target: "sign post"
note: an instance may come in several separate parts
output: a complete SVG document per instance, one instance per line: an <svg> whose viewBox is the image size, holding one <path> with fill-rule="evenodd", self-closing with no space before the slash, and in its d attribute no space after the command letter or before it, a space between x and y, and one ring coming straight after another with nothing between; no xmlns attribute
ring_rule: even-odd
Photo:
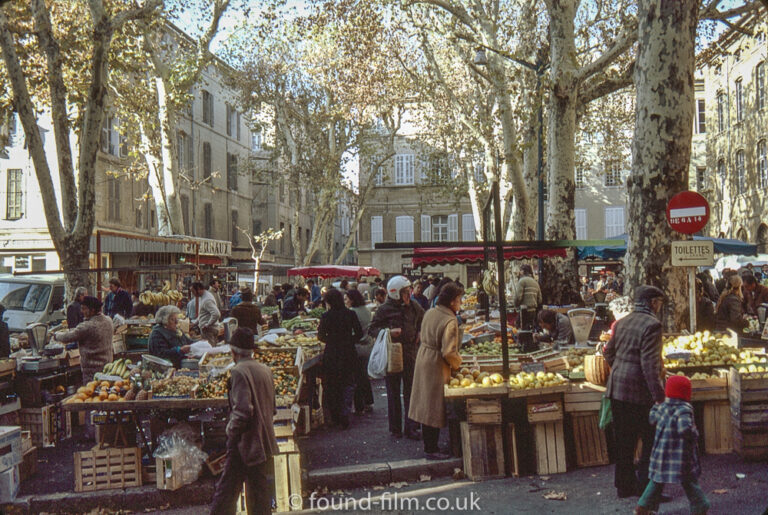
<svg viewBox="0 0 768 515"><path fill-rule="evenodd" d="M695 333L696 311L695 268L698 266L712 266L714 263L714 243L709 240L700 241L696 240L672 241L671 248L671 262L673 266L688 267L689 297L689 315L690 321L689 325L692 333Z"/></svg>
<svg viewBox="0 0 768 515"><path fill-rule="evenodd" d="M714 245L712 241L685 240L672 242L671 247L671 266L683 266L688 267L689 297L689 325L692 334L696 331L696 303L695 270L696 266L714 266ZM669 201L666 212L668 223L673 230L685 234L694 234L702 229L708 221L710 213L709 204L705 197L696 192L684 191L673 196Z"/></svg>

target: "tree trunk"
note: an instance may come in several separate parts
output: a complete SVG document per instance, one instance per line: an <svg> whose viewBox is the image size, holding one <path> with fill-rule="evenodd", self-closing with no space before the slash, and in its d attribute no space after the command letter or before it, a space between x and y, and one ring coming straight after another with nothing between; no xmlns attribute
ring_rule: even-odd
<svg viewBox="0 0 768 515"><path fill-rule="evenodd" d="M301 247L301 232L299 227L300 221L300 212L298 208L300 201L300 191L297 185L296 187L292 188L297 200L296 205L292 218L292 224L289 236L293 249L295 266L302 266L304 254Z"/></svg>
<svg viewBox="0 0 768 515"><path fill-rule="evenodd" d="M75 238L69 237L59 244L55 246L60 257L61 268L66 271L65 278L66 289L68 300L74 299L74 293L78 287L86 287L89 291L89 295L98 296L98 292L92 291L88 272L75 271L89 269L89 241L82 242L82 238ZM97 268L101 266L98 263Z"/></svg>
<svg viewBox="0 0 768 515"><path fill-rule="evenodd" d="M670 266L670 242L685 237L672 231L665 218L666 206L672 195L687 189L694 106L695 45L699 0L641 0L638 5L639 45L635 76L637 100L632 169L628 182L629 210L628 245L626 257L626 279L630 289L643 284L650 284L661 288L667 296L664 321L666 329L679 329L686 326L687 317L687 290L686 269Z"/></svg>
<svg viewBox="0 0 768 515"><path fill-rule="evenodd" d="M158 222L158 233L163 236L183 233L183 218L180 197L178 193L178 171L180 167L173 131L174 126L172 112L168 105L167 90L164 80L156 76L155 81L157 91L159 127L162 159L161 175L162 187L165 197L163 202L156 202ZM161 216L161 207L165 216Z"/></svg>
<svg viewBox="0 0 768 515"><path fill-rule="evenodd" d="M553 85L550 95L548 138L548 162L549 168L547 184L549 193L547 213L546 238L552 240L571 240L575 239L574 210L574 169L576 118L576 107L578 98L577 71L574 20L578 2L574 0L549 0L550 17L551 78ZM545 302L553 304L566 304L578 298L579 282L575 253L569 249L567 259L554 258L545 260L542 278L542 291Z"/></svg>
<svg viewBox="0 0 768 515"><path fill-rule="evenodd" d="M527 124L524 135L523 166L523 175L525 187L528 192L528 217L525 237L520 239L527 239L531 240L536 239L536 231L538 216L538 125L538 118L535 118Z"/></svg>

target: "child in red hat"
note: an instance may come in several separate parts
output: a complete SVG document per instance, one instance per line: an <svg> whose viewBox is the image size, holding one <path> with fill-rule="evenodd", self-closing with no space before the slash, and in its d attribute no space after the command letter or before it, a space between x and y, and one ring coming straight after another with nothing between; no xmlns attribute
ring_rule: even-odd
<svg viewBox="0 0 768 515"><path fill-rule="evenodd" d="M701 471L697 451L698 433L694 419L694 412L691 403L691 382L686 376L674 375L667 379L665 391L665 402L656 404L650 411L649 419L651 423L656 425L656 434L649 467L649 482L636 507L635 514L643 515L657 511L665 483L681 483L691 505L691 514L706 514L710 505L697 481Z"/></svg>

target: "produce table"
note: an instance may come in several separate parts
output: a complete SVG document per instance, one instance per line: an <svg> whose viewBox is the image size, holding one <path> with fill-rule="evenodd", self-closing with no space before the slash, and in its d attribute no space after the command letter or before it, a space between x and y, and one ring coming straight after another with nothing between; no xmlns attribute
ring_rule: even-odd
<svg viewBox="0 0 768 515"><path fill-rule="evenodd" d="M63 411L137 411L161 409L176 409L195 410L228 408L228 398L198 399L189 399L155 398L146 400L99 402L87 402L77 403L67 402L68 398L62 404Z"/></svg>

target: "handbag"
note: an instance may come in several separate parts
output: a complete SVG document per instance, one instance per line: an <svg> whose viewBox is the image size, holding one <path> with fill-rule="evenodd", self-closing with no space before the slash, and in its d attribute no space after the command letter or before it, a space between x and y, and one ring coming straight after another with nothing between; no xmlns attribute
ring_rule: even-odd
<svg viewBox="0 0 768 515"><path fill-rule="evenodd" d="M599 429L605 430L609 424L611 424L613 419L612 416L612 412L611 403L610 399L605 396L603 396L601 400L601 405L599 415Z"/></svg>
<svg viewBox="0 0 768 515"><path fill-rule="evenodd" d="M401 343L397 342L392 342L390 338L387 348L387 374L396 374L403 371L403 348Z"/></svg>

